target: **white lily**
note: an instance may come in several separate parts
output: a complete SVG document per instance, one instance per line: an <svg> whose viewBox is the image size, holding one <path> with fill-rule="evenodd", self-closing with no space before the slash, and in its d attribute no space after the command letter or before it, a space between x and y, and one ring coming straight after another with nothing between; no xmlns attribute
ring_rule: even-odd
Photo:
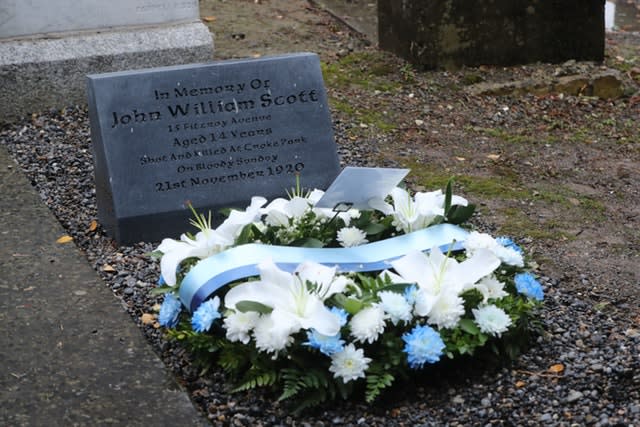
<svg viewBox="0 0 640 427"><path fill-rule="evenodd" d="M444 210L445 194L440 190L429 192L419 192L412 198L407 191L399 187L392 189L391 196L393 200L393 206L381 199L374 199L369 202L370 206L375 209L380 211L386 215L392 215L394 218L393 224L397 229L408 233L425 228L431 224L437 217L445 214ZM467 200L459 196L453 195L451 200L452 205L460 205L465 206L468 204Z"/></svg>
<svg viewBox="0 0 640 427"><path fill-rule="evenodd" d="M238 237L244 227L260 220L262 212L261 211L262 206L267 202L267 199L263 197L253 196L250 204L244 211L232 210L226 220L217 228L217 232L229 236L233 236L234 239Z"/></svg>
<svg viewBox="0 0 640 427"><path fill-rule="evenodd" d="M269 203L265 208L261 209L261 213L266 215L265 222L271 226L289 226L289 219L296 219L302 217L306 211L310 209L310 201L302 197L296 196L290 199L278 198Z"/></svg>
<svg viewBox="0 0 640 427"><path fill-rule="evenodd" d="M295 333L302 329L315 329L318 333L329 336L337 334L340 329L340 319L325 306L323 301L332 295L343 290L349 282L344 276L335 277L336 269L310 262L302 263L293 274L280 270L270 259L259 264L260 280L244 283L232 288L225 297L225 307L235 310L238 303L242 301L251 301L260 303L272 309L269 315L275 330ZM311 287L307 286L307 282L313 283Z"/></svg>
<svg viewBox="0 0 640 427"><path fill-rule="evenodd" d="M203 215L197 216L196 220L191 223L201 230L192 238L183 233L179 240L165 238L157 248L163 255L160 262L161 274L168 286L175 286L177 281L176 274L177 269L181 262L192 257L203 259L227 249L234 244L237 237L243 227L259 219L260 207L266 203L266 199L259 197L253 197L250 205L245 212L233 210L228 218L216 229L211 228L211 216L207 219Z"/></svg>
<svg viewBox="0 0 640 427"><path fill-rule="evenodd" d="M461 292L492 272L500 266L500 260L494 254L487 250L479 250L471 257L462 262L458 261L443 254L438 247L433 247L427 256L419 251L412 251L405 256L391 263L398 275L387 273L392 280L397 283L414 283L419 287L414 310L418 316L427 316L430 323L434 323L441 327L454 327L463 313L462 300L459 296Z"/></svg>

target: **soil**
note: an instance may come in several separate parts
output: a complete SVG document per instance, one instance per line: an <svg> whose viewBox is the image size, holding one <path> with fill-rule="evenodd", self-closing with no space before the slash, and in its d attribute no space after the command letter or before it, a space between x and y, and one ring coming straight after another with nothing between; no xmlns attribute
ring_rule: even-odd
<svg viewBox="0 0 640 427"><path fill-rule="evenodd" d="M375 0L329 0L309 2L298 0L205 0L201 2L201 15L214 33L217 59L306 51L318 52L324 64L325 83L330 100L339 148L345 164L355 155L367 165L411 167L409 182L415 189L439 188L452 176L456 181L456 191L480 205L478 220L498 234L507 234L528 244L540 269L602 310L622 311L631 325L640 326L640 126L640 33L607 32L605 63L534 64L516 67L484 67L454 71L419 72L399 58L375 48ZM502 96L477 96L469 94L477 83L507 82L581 74L588 76L604 70L619 70L625 95L615 100L557 94Z"/></svg>

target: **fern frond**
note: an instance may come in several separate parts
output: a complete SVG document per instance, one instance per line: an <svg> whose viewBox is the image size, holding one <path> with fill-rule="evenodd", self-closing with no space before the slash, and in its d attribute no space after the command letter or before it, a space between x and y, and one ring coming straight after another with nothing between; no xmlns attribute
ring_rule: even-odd
<svg viewBox="0 0 640 427"><path fill-rule="evenodd" d="M391 386L396 377L388 373L382 373L380 374L371 374L367 375L366 380L366 388L365 399L367 403L371 403L380 395L382 390L387 387Z"/></svg>

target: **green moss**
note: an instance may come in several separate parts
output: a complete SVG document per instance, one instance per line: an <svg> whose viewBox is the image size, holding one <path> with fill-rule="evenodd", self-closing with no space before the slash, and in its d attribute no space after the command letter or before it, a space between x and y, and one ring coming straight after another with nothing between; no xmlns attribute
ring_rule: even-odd
<svg viewBox="0 0 640 427"><path fill-rule="evenodd" d="M363 108L355 108L349 103L336 98L331 98L329 101L330 105L337 111L339 111L347 115L351 120L377 127L380 131L387 132L397 128L396 124L391 121L383 114L375 110Z"/></svg>
<svg viewBox="0 0 640 427"><path fill-rule="evenodd" d="M472 73L468 73L464 75L463 74L462 80L463 84L468 86L482 82L484 79L480 74Z"/></svg>
<svg viewBox="0 0 640 427"><path fill-rule="evenodd" d="M522 143L532 143L536 142L536 138L530 135L526 135L514 133L511 133L504 129L496 128L475 128L475 130L481 133L491 137L505 141L509 143L517 144Z"/></svg>
<svg viewBox="0 0 640 427"><path fill-rule="evenodd" d="M325 82L328 86L339 88L347 88L351 86L359 86L371 90L378 90L384 92L392 91L399 88L401 84L393 81L393 74L400 72L400 68L389 55L383 52L359 52L350 54L333 63L321 63L323 75Z"/></svg>
<svg viewBox="0 0 640 427"><path fill-rule="evenodd" d="M460 175L454 175L454 186L461 191L479 197L488 198L526 199L532 194L519 183L516 175L489 177L484 176ZM411 176L415 183L426 188L444 188L448 182L452 177L452 173L446 173L441 170L433 170L414 160L404 160L403 166L411 169Z"/></svg>

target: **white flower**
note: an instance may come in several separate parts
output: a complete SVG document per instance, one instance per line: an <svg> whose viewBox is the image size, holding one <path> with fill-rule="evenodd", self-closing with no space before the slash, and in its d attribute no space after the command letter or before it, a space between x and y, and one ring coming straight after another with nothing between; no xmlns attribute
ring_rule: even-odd
<svg viewBox="0 0 640 427"><path fill-rule="evenodd" d="M289 344L293 343L293 337L290 335L295 332L292 327L288 327L288 325L279 324L274 320L273 316L267 315L259 316L253 331L257 350L269 353L276 353L286 348Z"/></svg>
<svg viewBox="0 0 640 427"><path fill-rule="evenodd" d="M397 230L407 233L425 228L431 224L437 217L445 214L444 210L445 196L440 190L426 193L422 192L416 193L413 199L406 190L397 187L392 190L391 195L393 202L393 206L380 199L371 200L369 203L371 207L380 211L386 215L392 215L394 219L393 224ZM452 196L452 205L467 205L467 200L458 196Z"/></svg>
<svg viewBox="0 0 640 427"><path fill-rule="evenodd" d="M345 212L340 212L337 216L342 219L347 227L350 223L351 219L355 219L359 218L361 214L359 210L355 209L349 209ZM313 211L319 218L332 218L337 214L330 208L315 208L314 206ZM315 206L317 202L321 199L324 194L324 191L316 189L314 189L307 198L311 204L311 205Z"/></svg>
<svg viewBox="0 0 640 427"><path fill-rule="evenodd" d="M464 246L470 256L471 256L480 249L485 249L490 251L506 264L519 267L523 267L524 265L523 255L515 249L501 245L498 241L488 234L484 233L480 233L476 231L472 231L463 243Z"/></svg>
<svg viewBox="0 0 640 427"><path fill-rule="evenodd" d="M485 303L490 299L499 299L504 297L508 295L508 294L504 289L505 284L496 279L494 276L489 276L482 279L477 283L469 289L477 289L483 296L483 303Z"/></svg>
<svg viewBox="0 0 640 427"><path fill-rule="evenodd" d="M308 199L296 196L290 199L279 198L275 199L259 212L266 215L265 222L271 226L289 226L289 218L294 220L301 217L310 209L311 203Z"/></svg>
<svg viewBox="0 0 640 427"><path fill-rule="evenodd" d="M368 242L366 238L366 233L356 227L344 227L337 232L337 239L344 248L352 247L361 245Z"/></svg>
<svg viewBox="0 0 640 427"><path fill-rule="evenodd" d="M417 316L426 316L429 323L434 324L441 328L452 328L456 326L460 318L464 313L463 300L459 296L461 292L472 286L480 279L492 273L500 264L500 260L490 252L486 250L480 250L471 257L460 263L456 260L446 256L436 246L426 255L419 251L413 251L401 258L391 263L398 275L388 274L394 283L416 283L419 289L416 295L414 311Z"/></svg>
<svg viewBox="0 0 640 427"><path fill-rule="evenodd" d="M351 334L355 339L356 342L366 342L371 343L375 342L380 334L384 331L385 321L385 314L383 308L377 304L363 309L353 316L353 317L349 323Z"/></svg>
<svg viewBox="0 0 640 427"><path fill-rule="evenodd" d="M391 263L398 275L389 275L395 283L416 283L420 289L424 289L428 294L437 295L443 292L446 293L459 294L467 285L476 283L480 279L492 273L500 264L500 260L490 252L485 250L477 251L473 256L460 263L456 260L443 254L437 246L430 250L428 255L416 250Z"/></svg>
<svg viewBox="0 0 640 427"><path fill-rule="evenodd" d="M372 359L365 357L362 349L356 349L354 344L349 344L340 351L331 355L331 364L329 368L330 372L333 372L335 378L342 378L343 382L346 383L352 380L365 377L365 372Z"/></svg>
<svg viewBox="0 0 640 427"><path fill-rule="evenodd" d="M258 265L260 273L260 280L243 283L230 289L225 298L225 307L235 310L237 302L246 301L257 302L271 308L269 316L274 323L274 327L279 330L287 330L294 333L302 329L315 329L321 334L331 336L337 334L340 328L340 320L323 304L323 300L340 291L350 282L343 276L335 276L336 268L330 268L316 263L306 262L300 265L294 274L288 273L279 269L270 259ZM307 282L314 284L313 290L308 288Z"/></svg>
<svg viewBox="0 0 640 427"><path fill-rule="evenodd" d="M185 233L181 236L179 241L167 238L162 241L157 250L164 253L160 261L161 274L168 286L175 286L177 280L176 275L176 271L180 263L187 258L196 257L200 259L204 259L212 255L220 252L233 245L234 239L232 236L221 234L209 228L199 232L195 235L195 239L191 239Z"/></svg>
<svg viewBox="0 0 640 427"><path fill-rule="evenodd" d="M162 277L168 286L176 286L176 271L179 265L183 260L193 257L203 259L223 251L232 246L243 227L259 218L260 207L267 201L261 197L253 197L250 205L245 212L233 210L227 220L216 229L211 228L210 217L208 221L202 216L191 222L201 230L192 239L185 234L181 235L180 240L164 239L158 247L157 250L163 253L160 263Z"/></svg>
<svg viewBox="0 0 640 427"><path fill-rule="evenodd" d="M378 296L380 299L380 305L387 314L394 325L401 321L408 322L411 320L412 316L411 312L412 308L403 295L395 292L387 291L378 292Z"/></svg>
<svg viewBox="0 0 640 427"><path fill-rule="evenodd" d="M245 226L259 221L261 216L261 207L268 201L264 198L256 196L252 197L250 205L244 211L232 210L226 220L216 229L218 233L225 234L232 237L235 240Z"/></svg>
<svg viewBox="0 0 640 427"><path fill-rule="evenodd" d="M234 342L239 341L244 344L248 344L250 340L250 336L249 334L256 324L259 318L259 314L255 312L241 312L237 311L228 315L224 320L224 327L226 330L226 338L230 341Z"/></svg>
<svg viewBox="0 0 640 427"><path fill-rule="evenodd" d="M455 294L443 292L436 296L429 311L428 319L428 323L436 325L438 329L449 328L454 328L457 326L460 319L465 314L464 301L462 298Z"/></svg>
<svg viewBox="0 0 640 427"><path fill-rule="evenodd" d="M504 310L494 305L487 305L482 307L472 310L476 323L482 332L499 337L502 333L507 331L509 326L512 324L511 318L504 312Z"/></svg>

